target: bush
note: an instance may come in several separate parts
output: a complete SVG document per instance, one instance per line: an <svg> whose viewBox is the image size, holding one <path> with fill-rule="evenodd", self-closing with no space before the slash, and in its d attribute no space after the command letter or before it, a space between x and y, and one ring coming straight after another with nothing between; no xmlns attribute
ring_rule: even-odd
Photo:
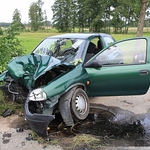
<svg viewBox="0 0 150 150"><path fill-rule="evenodd" d="M7 65L10 60L14 57L20 56L20 55L24 54L25 50L23 50L23 49L18 38L15 36L20 34L14 30L13 27L11 27L7 30L6 30L4 35L0 37L0 73L1 73L7 69Z"/></svg>

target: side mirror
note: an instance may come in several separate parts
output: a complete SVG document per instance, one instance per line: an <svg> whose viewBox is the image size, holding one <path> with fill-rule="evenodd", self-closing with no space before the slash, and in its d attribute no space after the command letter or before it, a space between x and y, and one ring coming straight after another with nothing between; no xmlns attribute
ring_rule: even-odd
<svg viewBox="0 0 150 150"><path fill-rule="evenodd" d="M95 60L92 60L92 61L85 63L84 66L86 68L101 68L102 66L99 61Z"/></svg>

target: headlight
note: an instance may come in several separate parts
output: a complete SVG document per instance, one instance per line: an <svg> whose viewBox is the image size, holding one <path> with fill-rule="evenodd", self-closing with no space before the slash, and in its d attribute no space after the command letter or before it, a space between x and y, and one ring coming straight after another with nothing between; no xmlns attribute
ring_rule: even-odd
<svg viewBox="0 0 150 150"><path fill-rule="evenodd" d="M36 89L31 92L28 97L29 97L29 100L34 101L42 101L47 99L46 94L42 89L43 88L38 88L40 89Z"/></svg>

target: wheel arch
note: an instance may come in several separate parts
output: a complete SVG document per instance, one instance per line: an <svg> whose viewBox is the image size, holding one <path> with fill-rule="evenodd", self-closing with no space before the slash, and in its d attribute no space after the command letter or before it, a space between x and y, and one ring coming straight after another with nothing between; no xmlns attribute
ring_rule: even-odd
<svg viewBox="0 0 150 150"><path fill-rule="evenodd" d="M80 88L84 90L85 92L86 90L86 85L83 83L77 83L73 85L66 89L64 93L62 94L64 94L71 90L72 89Z"/></svg>

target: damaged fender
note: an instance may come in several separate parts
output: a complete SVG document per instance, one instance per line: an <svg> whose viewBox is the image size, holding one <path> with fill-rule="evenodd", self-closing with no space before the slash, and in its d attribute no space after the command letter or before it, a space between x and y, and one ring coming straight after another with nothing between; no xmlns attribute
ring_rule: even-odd
<svg viewBox="0 0 150 150"><path fill-rule="evenodd" d="M61 97L59 101L59 110L63 119L63 120L67 126L71 126L75 124L74 123L71 113L70 106L71 99L74 92L77 87L73 88L66 93L62 96Z"/></svg>

